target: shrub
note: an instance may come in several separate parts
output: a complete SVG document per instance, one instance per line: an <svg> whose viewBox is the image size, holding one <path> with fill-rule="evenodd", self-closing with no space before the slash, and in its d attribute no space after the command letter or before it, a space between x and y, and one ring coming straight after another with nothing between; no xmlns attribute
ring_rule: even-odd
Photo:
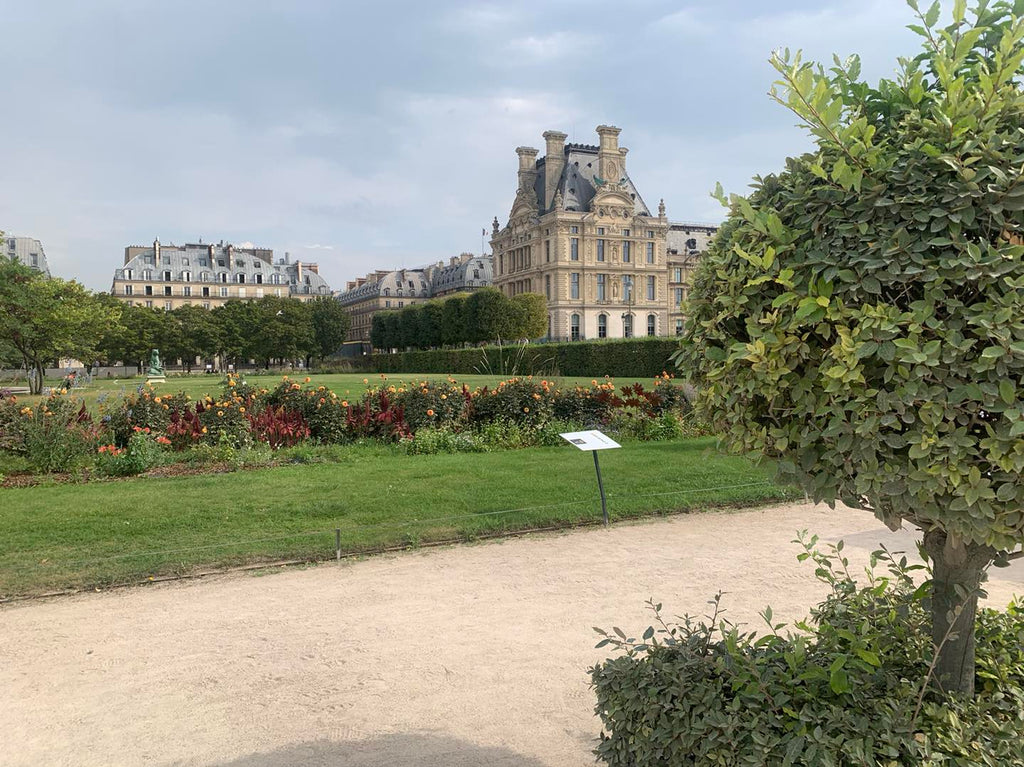
<svg viewBox="0 0 1024 767"><path fill-rule="evenodd" d="M545 380L540 381L528 378L511 378L501 382L492 389L486 386L472 392L467 414L470 423L489 423L500 420L504 420L526 425L536 425L544 423L551 417L553 408L553 392L550 384Z"/></svg>
<svg viewBox="0 0 1024 767"><path fill-rule="evenodd" d="M1024 666L1020 642L1024 634L1024 608L1015 601L1005 613L984 609L979 617L978 650L979 695L975 701L946 695L929 685L932 648L927 636L926 590L913 581L915 567L883 550L874 553L871 561L884 563L889 575L878 577L871 568L866 586L858 587L849 577L841 543L822 552L801 538L806 550L800 556L814 561L818 577L832 590L807 621L795 624L801 633L781 633L785 625L774 621L769 607L762 613L770 631L762 637L721 620L720 593L713 602L715 612L706 623L687 618L673 625L661 618L661 605L654 605L657 627L649 627L638 641L617 629L598 643L622 648L626 654L601 663L590 671L605 732L595 753L610 766L701 765L1022 765L1021 743L1024 738Z"/></svg>
<svg viewBox="0 0 1024 767"><path fill-rule="evenodd" d="M103 424L110 433L112 440L117 447L126 447L136 428L149 428L152 432L163 433L170 421L170 405L172 401L178 407L180 402L186 399L184 395L170 396L171 402L165 402L165 396L159 395L150 385L144 385L111 406L107 401L100 403L100 412Z"/></svg>
<svg viewBox="0 0 1024 767"><path fill-rule="evenodd" d="M69 395L54 393L34 407L7 400L0 409L0 419L4 424L4 434L0 437L6 449L24 456L29 468L36 472L45 473L70 471L85 462L93 450L97 440L97 431L84 403Z"/></svg>
<svg viewBox="0 0 1024 767"><path fill-rule="evenodd" d="M144 473L161 462L161 444L171 445L169 437L154 434L147 428L136 426L136 430L129 439L126 447L118 448L114 445L101 445L98 449L96 465L100 472L109 476L132 476Z"/></svg>
<svg viewBox="0 0 1024 767"><path fill-rule="evenodd" d="M300 412L279 407L264 409L256 415L249 415L252 434L255 440L268 444L273 449L293 446L307 439L311 436L310 428Z"/></svg>
<svg viewBox="0 0 1024 767"><path fill-rule="evenodd" d="M417 431L413 437L404 438L401 442L402 446L409 455L445 454L452 453L475 453L488 451L488 446L472 432L455 432L448 428L425 427Z"/></svg>
<svg viewBox="0 0 1024 767"><path fill-rule="evenodd" d="M399 386L381 386L387 390L396 405L402 408L405 420L411 430L415 431L424 426L435 427L455 424L463 420L466 408L471 396L467 387L456 385L453 378L444 382L424 381L407 383Z"/></svg>

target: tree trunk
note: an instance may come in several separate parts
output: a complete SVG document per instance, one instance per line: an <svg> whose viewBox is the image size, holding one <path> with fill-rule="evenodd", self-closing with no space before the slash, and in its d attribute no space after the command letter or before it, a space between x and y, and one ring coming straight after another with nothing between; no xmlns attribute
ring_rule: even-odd
<svg viewBox="0 0 1024 767"><path fill-rule="evenodd" d="M997 552L989 547L964 541L941 530L931 530L924 535L924 548L932 563L933 578L931 600L932 628L932 640L938 654L934 670L934 680L944 692L973 697L975 688L975 624L979 593L985 569L991 564Z"/></svg>
<svg viewBox="0 0 1024 767"><path fill-rule="evenodd" d="M30 383L30 392L35 395L42 395L44 370L41 360L34 363L34 368L35 374L34 378Z"/></svg>

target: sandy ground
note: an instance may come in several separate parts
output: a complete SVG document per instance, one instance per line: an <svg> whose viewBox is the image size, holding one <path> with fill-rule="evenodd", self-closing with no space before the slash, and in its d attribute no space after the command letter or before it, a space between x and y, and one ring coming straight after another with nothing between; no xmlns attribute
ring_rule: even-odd
<svg viewBox="0 0 1024 767"><path fill-rule="evenodd" d="M16 605L0 610L0 765L198 765L244 767L377 765L541 767L594 764L590 751L599 730L586 670L608 652L596 649L592 626L618 626L637 634L650 623L644 600L655 596L672 613L703 613L708 598L723 588L730 619L756 622L758 609L771 602L777 617L798 618L822 591L809 566L795 561L794 531L807 527L825 539L845 538L850 556L860 563L880 541L914 551L910 534L892 535L868 514L799 505L738 513L703 514L553 535L401 554L264 575L235 575ZM988 592L997 604L1024 590L1024 567L996 571Z"/></svg>

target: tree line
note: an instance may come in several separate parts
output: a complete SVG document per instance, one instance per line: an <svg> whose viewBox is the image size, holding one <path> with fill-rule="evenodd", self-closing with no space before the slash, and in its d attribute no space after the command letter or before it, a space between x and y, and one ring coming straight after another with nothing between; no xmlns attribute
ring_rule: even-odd
<svg viewBox="0 0 1024 767"><path fill-rule="evenodd" d="M46 277L15 261L0 257L0 367L20 367L33 372L31 387L39 390L45 366L56 366L61 358L75 358L90 366L94 362L143 366L154 348L160 349L164 361L180 360L190 370L196 358L214 358L236 363L253 359L267 366L274 361L321 359L339 350L349 329L349 316L336 300L324 296L307 303L291 298L266 297L255 301L230 301L210 311L190 304L171 311L128 305L107 293L94 293L75 281Z"/></svg>
<svg viewBox="0 0 1024 767"><path fill-rule="evenodd" d="M545 336L548 330L547 303L543 295L532 293L525 293L509 298L496 288L482 288L471 293L461 293L392 311L378 312L373 316L370 340L374 349L427 349L512 339L531 339Z"/></svg>

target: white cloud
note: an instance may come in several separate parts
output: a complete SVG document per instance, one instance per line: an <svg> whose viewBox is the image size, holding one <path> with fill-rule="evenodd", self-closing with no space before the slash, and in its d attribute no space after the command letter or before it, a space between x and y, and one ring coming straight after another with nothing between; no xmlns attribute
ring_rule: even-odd
<svg viewBox="0 0 1024 767"><path fill-rule="evenodd" d="M585 59L597 49L600 39L597 35L577 32L559 31L548 35L540 36L533 35L511 39L504 46L505 53L512 58L510 62L520 64L548 64L561 59L574 57Z"/></svg>

